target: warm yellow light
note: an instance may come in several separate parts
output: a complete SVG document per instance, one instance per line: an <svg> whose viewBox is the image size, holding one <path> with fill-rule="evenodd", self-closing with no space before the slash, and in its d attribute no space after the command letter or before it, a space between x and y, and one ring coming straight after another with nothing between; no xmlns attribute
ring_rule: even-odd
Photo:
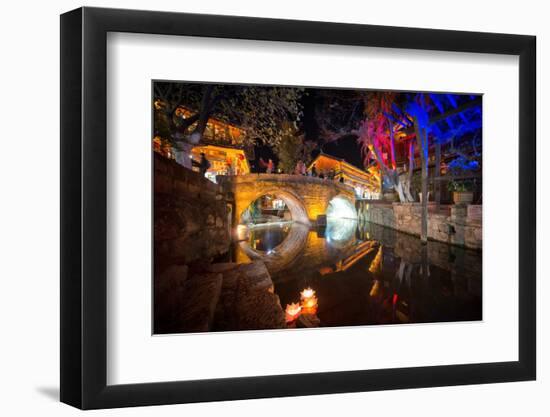
<svg viewBox="0 0 550 417"><path fill-rule="evenodd" d="M302 307L297 303L286 304L285 316L286 322L291 322L297 319L301 313Z"/></svg>
<svg viewBox="0 0 550 417"><path fill-rule="evenodd" d="M317 314L318 302L317 297L313 296L312 297L305 299L302 300L302 308L301 313L304 314Z"/></svg>
<svg viewBox="0 0 550 417"><path fill-rule="evenodd" d="M155 109L159 110L163 107L163 103L159 100L155 100L154 103L154 105Z"/></svg>
<svg viewBox="0 0 550 417"><path fill-rule="evenodd" d="M306 299L303 299L302 304L302 308L305 309L309 309L316 308L318 304L318 301L316 297L314 296L311 297Z"/></svg>
<svg viewBox="0 0 550 417"><path fill-rule="evenodd" d="M377 295L379 290L380 282L379 280L375 280L369 294L371 298Z"/></svg>
<svg viewBox="0 0 550 417"><path fill-rule="evenodd" d="M309 287L305 289L300 293L301 297L302 300L307 299L314 297L315 293L315 291L311 288Z"/></svg>
<svg viewBox="0 0 550 417"><path fill-rule="evenodd" d="M380 272L383 254L383 247L381 244L378 250L378 251L369 268L369 272L373 273Z"/></svg>

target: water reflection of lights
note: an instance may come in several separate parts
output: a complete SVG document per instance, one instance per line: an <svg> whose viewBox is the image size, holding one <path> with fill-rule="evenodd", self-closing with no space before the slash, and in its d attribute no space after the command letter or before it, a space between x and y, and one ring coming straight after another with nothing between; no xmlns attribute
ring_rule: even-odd
<svg viewBox="0 0 550 417"><path fill-rule="evenodd" d="M347 199L343 197L334 197L330 202L326 212L327 218L353 219L357 219L357 213L355 208L353 204Z"/></svg>
<svg viewBox="0 0 550 417"><path fill-rule="evenodd" d="M370 297L375 297L378 293L380 285L380 281L378 280L374 280L372 287L369 294Z"/></svg>
<svg viewBox="0 0 550 417"><path fill-rule="evenodd" d="M434 300L433 294L439 294L450 300L468 300L468 316L478 320L478 302L481 292L480 287L465 290L472 280L480 280L480 275L459 275L463 287L454 287L446 271L464 270L463 263L453 263L445 257L449 265L442 263L439 250L436 260L439 264L431 267L432 278L418 287L410 284L428 274L428 267L418 261L417 255L422 247L418 239L370 224L363 225L343 219L329 219L328 234L332 236L340 227L355 223L360 230L347 241L328 243L325 237L326 227L321 235L314 229L303 228L303 233L293 234L278 247L276 255L267 256L265 251L259 254L265 261L275 284L275 292L279 295L284 314L285 306L294 303L294 309L290 309L287 324L288 328L303 328L331 326L335 323L349 323L356 325L418 322L423 320L440 321L461 317L452 309ZM429 246L454 253L460 249L430 242ZM303 303L303 297L315 296L316 300ZM250 249L248 242L241 242L242 246ZM402 259L407 264L403 271L401 265ZM323 322L314 322L319 314ZM367 232L373 240L365 240ZM315 314L310 307L317 305Z"/></svg>
<svg viewBox="0 0 550 417"><path fill-rule="evenodd" d="M383 253L383 245L380 245L378 251L369 268L369 272L374 273L379 272L381 269L381 264Z"/></svg>
<svg viewBox="0 0 550 417"><path fill-rule="evenodd" d="M275 249L285 241L291 229L291 225L287 222L282 223L278 222L274 222L270 223L244 226L245 230L244 231L240 224L237 228L240 241L247 241L250 248L258 252L268 255L275 253Z"/></svg>
<svg viewBox="0 0 550 417"><path fill-rule="evenodd" d="M354 238L357 225L357 221L354 220L329 218L327 222L327 228L326 226L325 236L327 243L334 242L338 243L342 242L346 242Z"/></svg>

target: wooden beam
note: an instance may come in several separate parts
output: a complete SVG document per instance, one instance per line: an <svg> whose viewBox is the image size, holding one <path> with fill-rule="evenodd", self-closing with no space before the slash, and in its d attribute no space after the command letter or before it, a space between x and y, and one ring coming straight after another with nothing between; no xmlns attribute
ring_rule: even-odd
<svg viewBox="0 0 550 417"><path fill-rule="evenodd" d="M434 116L429 120L428 124L431 126L447 118L455 115L460 114L469 109L477 106L482 104L482 97L478 97L474 99L457 107L447 111L448 112L438 114ZM414 134L414 126L403 130L407 135Z"/></svg>

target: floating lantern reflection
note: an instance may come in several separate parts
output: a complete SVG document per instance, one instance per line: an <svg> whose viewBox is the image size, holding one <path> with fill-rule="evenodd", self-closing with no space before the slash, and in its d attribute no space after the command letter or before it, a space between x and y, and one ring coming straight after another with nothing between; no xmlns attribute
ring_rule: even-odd
<svg viewBox="0 0 550 417"><path fill-rule="evenodd" d="M378 280L374 280L372 287L369 294L370 297L375 297L378 293L380 285L380 281Z"/></svg>
<svg viewBox="0 0 550 417"><path fill-rule="evenodd" d="M290 303L292 304L287 304L285 312L285 316L286 322L292 322L298 318L301 312L302 308L299 303Z"/></svg>
<svg viewBox="0 0 550 417"><path fill-rule="evenodd" d="M369 268L369 272L374 273L380 272L381 270L381 265L383 253L383 245L380 245L378 251Z"/></svg>

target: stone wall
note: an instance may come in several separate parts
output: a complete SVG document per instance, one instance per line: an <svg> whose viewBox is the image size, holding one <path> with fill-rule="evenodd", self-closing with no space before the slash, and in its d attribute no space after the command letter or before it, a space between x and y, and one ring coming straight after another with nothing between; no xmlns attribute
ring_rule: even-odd
<svg viewBox="0 0 550 417"><path fill-rule="evenodd" d="M229 252L231 243L231 224L233 201L233 193L170 160L155 154L154 159L154 330L155 334L240 330L274 329L286 327L285 314L278 297L273 291L273 283L265 264L260 260L241 265L234 263L216 263Z"/></svg>
<svg viewBox="0 0 550 417"><path fill-rule="evenodd" d="M481 206L475 205L458 205L446 206L437 213L434 206L430 203L428 218L428 239L475 249L482 249L482 235ZM421 214L422 208L420 203L385 203L366 201L362 201L357 204L359 219L384 226L416 236L420 236L421 226Z"/></svg>
<svg viewBox="0 0 550 417"><path fill-rule="evenodd" d="M229 252L230 242L230 223L231 213L229 197L222 192L221 187L204 178L200 174L187 169L170 160L155 153L154 160L154 249L155 271L160 271L174 264L187 264L194 261L207 261Z"/></svg>

